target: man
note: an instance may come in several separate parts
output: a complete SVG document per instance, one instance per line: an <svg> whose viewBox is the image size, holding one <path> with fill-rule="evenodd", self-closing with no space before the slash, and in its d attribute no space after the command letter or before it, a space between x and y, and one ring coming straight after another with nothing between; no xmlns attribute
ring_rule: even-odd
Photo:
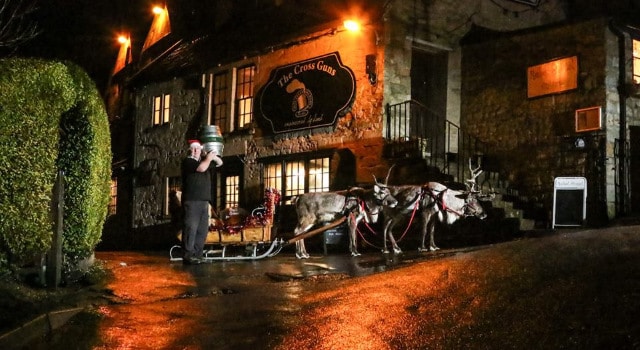
<svg viewBox="0 0 640 350"><path fill-rule="evenodd" d="M182 161L182 195L183 219L183 232L182 236L183 250L183 264L199 264L204 261L202 257L204 246L208 232L209 220L209 203L212 198L212 179L210 167L211 162L215 163L216 167L220 167L223 163L220 157L213 150L202 157L202 146L198 140L189 140L189 149L190 155Z"/></svg>

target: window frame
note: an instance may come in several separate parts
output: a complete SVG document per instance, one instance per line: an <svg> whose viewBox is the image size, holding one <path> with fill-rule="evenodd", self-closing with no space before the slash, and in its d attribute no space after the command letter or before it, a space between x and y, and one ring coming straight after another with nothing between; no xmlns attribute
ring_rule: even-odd
<svg viewBox="0 0 640 350"><path fill-rule="evenodd" d="M246 204L244 194L244 168L241 162L230 161L226 162L224 166L217 168L214 174L214 183L215 185L213 202L216 210L222 210L229 207L228 199L230 195L236 199L237 203L233 202L239 207L244 207ZM237 182L235 185L235 193L232 194L228 193L229 186L228 179L237 177Z"/></svg>
<svg viewBox="0 0 640 350"><path fill-rule="evenodd" d="M255 79L257 68L255 64L251 63L246 65L241 66L235 69L234 75L235 79L234 86L234 98L233 102L235 106L234 121L235 127L238 131L250 127L254 120L255 94Z"/></svg>
<svg viewBox="0 0 640 350"><path fill-rule="evenodd" d="M255 120L256 85L256 76L258 71L258 67L256 63L252 61L244 61L205 73L203 80L207 87L207 120L210 125L217 125L223 134L251 129Z"/></svg>
<svg viewBox="0 0 640 350"><path fill-rule="evenodd" d="M159 126L164 125L170 123L171 119L171 94L164 94L154 95L152 98L152 114L151 112L152 124L154 126Z"/></svg>
<svg viewBox="0 0 640 350"><path fill-rule="evenodd" d="M210 118L213 122L209 124L217 125L224 133L230 131L230 101L231 95L229 70L222 70L210 75L209 88L209 113Z"/></svg>
<svg viewBox="0 0 640 350"><path fill-rule="evenodd" d="M241 183L241 176L238 174L229 174L221 176L222 188L224 185L224 190L219 197L225 200L220 200L220 204L219 208L240 207ZM229 179L234 179L233 183L230 183ZM235 187L231 192L230 190L231 186Z"/></svg>
<svg viewBox="0 0 640 350"><path fill-rule="evenodd" d="M331 190L332 182L331 174L332 162L332 158L331 154L319 154L315 153L283 158L262 161L263 169L261 176L261 182L266 187L274 187L282 194L281 201L285 204L290 204L291 198L302 193L317 192L327 192ZM293 177L289 176L288 171L293 170L289 165L294 163L303 164L304 171L303 184L294 190L287 188L290 183L293 184ZM321 171L321 182L324 182L319 186L311 187L311 166L311 162L319 160L321 161L323 171ZM280 172L279 176L275 171L275 176L266 173L272 171L271 166L279 167ZM299 181L299 178L294 179Z"/></svg>

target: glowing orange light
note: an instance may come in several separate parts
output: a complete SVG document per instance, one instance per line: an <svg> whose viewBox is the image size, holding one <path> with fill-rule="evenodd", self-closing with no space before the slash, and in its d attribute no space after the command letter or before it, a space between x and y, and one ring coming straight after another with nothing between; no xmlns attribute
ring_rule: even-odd
<svg viewBox="0 0 640 350"><path fill-rule="evenodd" d="M152 11L153 11L154 14L158 15L162 13L163 13L163 8L160 6L154 6Z"/></svg>
<svg viewBox="0 0 640 350"><path fill-rule="evenodd" d="M120 35L118 38L118 42L122 44L125 44L129 42L129 38L128 37L124 35Z"/></svg>
<svg viewBox="0 0 640 350"><path fill-rule="evenodd" d="M355 32L360 30L360 25L357 21L353 20L345 20L343 24L344 26L348 31Z"/></svg>

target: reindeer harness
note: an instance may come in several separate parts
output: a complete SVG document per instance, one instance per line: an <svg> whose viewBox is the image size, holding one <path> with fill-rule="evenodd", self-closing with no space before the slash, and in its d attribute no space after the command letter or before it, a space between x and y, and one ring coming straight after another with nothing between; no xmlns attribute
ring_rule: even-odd
<svg viewBox="0 0 640 350"><path fill-rule="evenodd" d="M437 205L443 211L452 213L461 217L469 216L464 212L459 212L447 206L444 200L444 193L450 188L445 188L444 190L440 191L435 190L427 187L428 186L423 186L421 191L419 200L416 204L416 208L422 200L426 194L433 199L433 205ZM466 208L466 202L463 208Z"/></svg>

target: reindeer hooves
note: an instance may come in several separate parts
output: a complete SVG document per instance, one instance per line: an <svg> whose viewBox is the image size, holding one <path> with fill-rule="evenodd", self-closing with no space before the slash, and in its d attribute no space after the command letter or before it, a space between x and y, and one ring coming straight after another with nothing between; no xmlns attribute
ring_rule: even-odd
<svg viewBox="0 0 640 350"><path fill-rule="evenodd" d="M362 254L358 252L351 252L351 256L354 257L360 256Z"/></svg>
<svg viewBox="0 0 640 350"><path fill-rule="evenodd" d="M422 248L422 247L417 250L420 252L430 252L439 250L441 248L439 248L435 246L431 247L427 248L429 249L425 248Z"/></svg>
<svg viewBox="0 0 640 350"><path fill-rule="evenodd" d="M299 259L307 259L311 256L309 254L305 253L296 253L296 257Z"/></svg>
<svg viewBox="0 0 640 350"><path fill-rule="evenodd" d="M403 251L399 248L395 248L393 250L395 255L396 254L401 254L402 252Z"/></svg>

